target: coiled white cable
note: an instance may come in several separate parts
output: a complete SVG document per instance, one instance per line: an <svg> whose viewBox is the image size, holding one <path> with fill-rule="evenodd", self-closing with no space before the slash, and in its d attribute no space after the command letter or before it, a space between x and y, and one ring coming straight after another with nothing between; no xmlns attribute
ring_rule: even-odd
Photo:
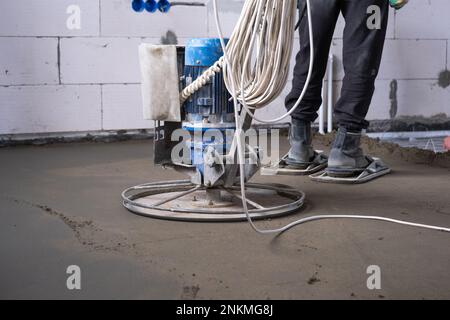
<svg viewBox="0 0 450 320"><path fill-rule="evenodd" d="M254 108L262 108L276 99L284 89L289 75L289 66L293 48L297 1L257 0L245 2L241 16L230 38L227 48L231 66L224 65L224 82L230 90L232 79L241 79L242 87L236 93L238 101ZM254 56L255 46L258 45Z"/></svg>
<svg viewBox="0 0 450 320"><path fill-rule="evenodd" d="M289 74L289 67L293 49L296 12L296 1L263 0L245 1L242 13L227 45L228 55L231 60L229 68L225 62L223 57L204 73L182 91L180 101L183 103L209 81L217 73L223 70L225 83L228 90L232 91L232 79L241 79L241 89L235 91L238 100L255 120L265 123L274 123L282 120L295 111L297 105L287 114L281 118L273 120L265 120L256 118L253 113L255 109L262 108L274 101L281 93L286 85ZM258 45L257 53L254 57L255 45ZM308 87L311 76L309 75L306 87ZM303 90L302 97L307 91Z"/></svg>
<svg viewBox="0 0 450 320"><path fill-rule="evenodd" d="M284 232L294 227L308 222L327 219L351 219L372 220L381 221L445 232L450 232L450 228L420 224L376 216L350 215L321 215L304 218L293 222L281 228L270 230L262 230L257 227L252 220L248 210L246 195L244 170L245 170L241 136L242 130L242 125L239 120L239 110L238 95L236 90L235 71L227 72L229 90L232 95L235 108L236 128L236 137L238 155L238 159L240 166L240 181L242 205L248 221L252 228L257 232L261 234L276 234ZM215 21L218 33L224 53L225 70L235 70L240 68L242 70L240 95L242 104L245 108L245 95L250 91L245 88L249 88L245 75L245 67L249 65L245 62L243 66L239 65L240 58L233 57L231 61L235 61L238 64L233 66L229 58L229 53L225 43L218 12L217 0L213 0ZM244 32L245 31L236 29L245 29L246 25L241 23L248 20L246 16L251 14L254 19L260 21L263 8L280 6L284 7L286 2L296 3L296 0L247 0L244 5L244 9L237 26L233 34ZM311 13L310 0L306 0L311 51L310 58L310 66L306 83L301 96L291 110L279 119L283 119L290 115L298 106L302 100L308 86L313 67L313 58L314 54L312 18ZM251 12L246 10L250 5L253 9L257 3L258 13L256 17ZM255 28L252 35L253 43L257 31ZM278 86L268 86L276 92ZM282 24L288 20L280 20L275 22ZM258 100L258 96L253 96L252 99ZM245 60L248 60L249 55L247 55ZM283 30L280 26L277 30ZM267 94L266 90L261 91ZM239 46L239 42L234 45ZM291 10L295 11L295 8Z"/></svg>

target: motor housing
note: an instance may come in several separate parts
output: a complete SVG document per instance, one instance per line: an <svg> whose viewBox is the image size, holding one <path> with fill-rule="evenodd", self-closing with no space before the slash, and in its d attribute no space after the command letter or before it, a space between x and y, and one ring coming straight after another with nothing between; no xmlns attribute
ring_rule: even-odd
<svg viewBox="0 0 450 320"><path fill-rule="evenodd" d="M238 180L240 173L236 145L234 145L236 128L234 106L232 98L225 85L222 72L217 72L206 84L193 94L183 103L181 113L182 123L157 121L155 140L155 164L171 167L191 177L191 182L209 188L234 185ZM178 56L178 67L180 78L180 91L197 79L223 56L223 51L219 39L208 39L203 38L189 40L186 46L177 48ZM252 147L244 143L244 174L246 182L260 169L260 155L258 146ZM182 142L173 136L175 132L179 132L182 128ZM250 127L250 123L246 124L245 130Z"/></svg>
<svg viewBox="0 0 450 320"><path fill-rule="evenodd" d="M191 133L191 138L188 143L191 150L191 160L204 177L205 174L205 157L207 160L207 166L216 165L221 165L214 162L214 159L218 161L220 157L226 154L229 150L235 127L234 107L231 97L225 85L222 71L213 76L209 82L198 91L193 94L184 104L183 109L185 116L185 120L182 128ZM188 86L219 60L223 55L221 44L219 39L198 38L189 40L185 49L185 57L184 78L185 86ZM224 170L221 169L217 171L223 174Z"/></svg>

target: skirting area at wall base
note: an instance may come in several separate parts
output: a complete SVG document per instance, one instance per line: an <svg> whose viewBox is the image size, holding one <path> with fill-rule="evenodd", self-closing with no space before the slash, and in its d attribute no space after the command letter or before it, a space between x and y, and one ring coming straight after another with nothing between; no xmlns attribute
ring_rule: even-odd
<svg viewBox="0 0 450 320"><path fill-rule="evenodd" d="M444 145L444 139L450 136L450 130L445 131L433 131L411 132L393 132L371 133L368 134L368 137L374 139L378 139L385 142L389 142L394 143L404 148L417 148L431 151L435 153L443 153L447 151Z"/></svg>
<svg viewBox="0 0 450 320"><path fill-rule="evenodd" d="M154 136L154 129L142 129L139 130L100 131L59 133L32 134L0 135L0 148L7 147L30 145L46 145L58 143L69 143L92 142L107 143L120 141L139 140L143 140L152 139ZM261 125L254 125L255 130L266 129L270 132L270 130L275 129L279 130L281 135L286 135L288 132L289 124L285 123L286 124L281 123L273 126Z"/></svg>
<svg viewBox="0 0 450 320"><path fill-rule="evenodd" d="M371 120L370 126L367 132L413 132L436 131L443 131L450 130L450 118L445 114L438 114L432 117L412 116L404 116L389 120Z"/></svg>
<svg viewBox="0 0 450 320"><path fill-rule="evenodd" d="M0 135L0 148L5 147L27 145L45 145L58 143L97 142L105 143L121 141L153 139L154 135L154 129L143 129L139 130L128 130L77 132L33 134ZM381 138L380 134L389 141L389 138L396 139L411 138L408 133L413 134L415 139L436 137L441 138L444 132L450 132L450 119L445 115L438 115L430 118L420 117L403 117L392 120L373 120L367 132L370 137L375 138ZM275 129L279 130L280 135L288 135L289 123L280 123L278 124L269 126L264 124L257 124L253 126L256 130L266 129L269 131ZM319 130L316 124L312 129L316 132ZM396 136L389 137L388 133L392 133ZM437 135L431 136L433 132L438 132ZM397 134L404 134L398 138Z"/></svg>
<svg viewBox="0 0 450 320"><path fill-rule="evenodd" d="M130 130L108 131L75 132L69 133L33 134L7 135L0 135L0 147L7 147L27 145L47 145L57 143L69 143L92 142L107 143L111 142L135 140L141 140L152 139L154 136L154 129L143 129L141 130Z"/></svg>

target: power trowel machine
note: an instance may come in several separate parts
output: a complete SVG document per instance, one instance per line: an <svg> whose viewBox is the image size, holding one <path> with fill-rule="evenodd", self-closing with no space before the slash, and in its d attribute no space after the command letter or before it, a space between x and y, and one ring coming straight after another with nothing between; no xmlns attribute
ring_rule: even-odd
<svg viewBox="0 0 450 320"><path fill-rule="evenodd" d="M156 165L174 169L188 176L189 180L161 182L142 185L130 188L123 192L124 205L131 211L141 215L172 220L195 221L246 221L246 216L242 211L239 178L242 173L247 183L260 168L261 151L247 143L243 149L245 156L244 172L240 172L237 156L238 148L235 137L236 122L233 102L225 86L222 73L218 72L206 83L180 106L178 94L169 102L168 86L151 62L157 63L161 53L172 58L171 64L177 66L173 73L164 70L166 80L176 84L176 91L192 83L221 58L223 53L219 39L191 39L185 47L141 45L141 63L143 60L143 75L144 103L151 109L159 102L157 109L150 111L152 119L157 119L156 124L154 144L154 161ZM266 219L291 213L299 209L303 204L305 196L302 192L286 185L246 183L247 197L250 216L254 219ZM243 124L244 131L250 128L251 118L242 110L239 121ZM160 102L154 93L159 90L163 90ZM154 95L146 99L146 93L149 89ZM144 68L148 59L149 69ZM168 116L175 113L175 118Z"/></svg>
<svg viewBox="0 0 450 320"><path fill-rule="evenodd" d="M259 229L252 220L276 217L294 212L301 208L305 199L304 193L286 185L249 183L249 181L260 168L265 151L258 142L247 143L242 134L250 128L253 119L258 120L254 111L267 105L280 95L287 81L295 23L296 0L246 0L238 23L227 45L220 26L217 0L211 0L214 6L214 12L219 39L191 39L185 47L140 45L144 118L156 121L154 148L155 164L172 168L186 175L189 179L145 184L129 188L122 193L123 205L132 212L144 216L163 219L189 221L237 221L246 220L258 234L279 234L304 223L326 219L354 219L386 222L438 231L450 232L450 228L415 223L379 216L355 215L320 215L304 217L278 229ZM142 11L143 5L150 12L156 11L155 6L162 12L167 12L171 6L170 1L133 0L133 10ZM374 158L363 174L362 180L369 180L385 174L391 170ZM311 13L311 0L306 0L311 56L314 56L313 33ZM258 121L272 124L289 116L289 112L280 118ZM300 104L309 83L307 79L302 93L292 111ZM402 7L408 0L390 0L393 6ZM329 181L319 173L310 177L323 182ZM323 159L318 152L317 166L323 166ZM310 59L309 75L313 69L313 59ZM256 64L251 58L256 50ZM313 167L302 171L317 170ZM258 44L254 51L256 39Z"/></svg>
<svg viewBox="0 0 450 320"><path fill-rule="evenodd" d="M145 118L156 121L154 148L155 164L174 169L188 176L187 180L160 182L136 186L125 190L122 195L125 207L134 213L157 218L191 221L234 221L271 218L295 212L303 205L305 198L304 193L286 185L249 183L250 179L261 169L261 160L267 150L246 142L241 133L249 130L253 119L257 119L249 106L253 97L257 96L254 109L267 104L280 94L286 82L292 48L295 20L296 1L277 1L269 6L266 0L245 1L243 12L228 47L234 56L242 57L233 68L224 52L226 39L191 39L186 46L142 44L140 48L140 56L142 75L142 90ZM371 165L360 176L342 180L349 183L364 182L391 172L381 161L374 159ZM327 158L318 153L318 162L301 171L301 175L310 175L313 180L334 183L336 179L327 177L322 171L326 168ZM252 74L254 78L246 80L245 70L251 69L251 52L258 37L257 62ZM144 1L133 1L133 8L137 11L155 11L156 1L147 1L154 6L142 6ZM283 167L283 157L276 168L265 168L266 173L290 170ZM160 1L159 11L166 12L170 9L169 1ZM313 42L311 18L309 10L310 41ZM241 86L234 81L233 77L241 79ZM269 33L278 31L276 38ZM253 27L253 33L245 33ZM278 64L272 66L266 60ZM218 15L215 9L217 26ZM257 85L262 78L263 84ZM270 82L263 79L272 78ZM310 11L310 0L307 7ZM313 64L311 60L310 73ZM308 79L304 91L308 86Z"/></svg>

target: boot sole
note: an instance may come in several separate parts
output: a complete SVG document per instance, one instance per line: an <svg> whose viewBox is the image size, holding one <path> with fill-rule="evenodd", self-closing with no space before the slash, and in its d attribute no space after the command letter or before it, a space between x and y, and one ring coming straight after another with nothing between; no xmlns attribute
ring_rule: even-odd
<svg viewBox="0 0 450 320"><path fill-rule="evenodd" d="M317 154L316 159L317 161L301 164L291 164L289 165L286 161L288 155L284 156L276 165L268 167L261 168L261 175L279 175L302 176L311 175L324 170L327 166L327 156L323 155L322 151L316 151Z"/></svg>
<svg viewBox="0 0 450 320"><path fill-rule="evenodd" d="M332 177L341 178L346 178L358 176L366 170L366 168L357 169L353 169L349 170L341 169L328 168L327 170L327 174Z"/></svg>
<svg viewBox="0 0 450 320"><path fill-rule="evenodd" d="M289 158L285 158L280 161L280 166L284 166L286 169L299 170L305 170L312 165L316 164L313 161L309 162L298 162Z"/></svg>
<svg viewBox="0 0 450 320"><path fill-rule="evenodd" d="M356 171L353 169L349 170L333 168L329 171L325 171L324 173L315 174L310 176L313 181L325 183L350 184L357 184L366 183L388 174L393 171L388 167L379 159L374 158L372 163L359 174L354 175ZM346 173L350 173L351 170L352 175L346 177L341 175ZM333 173L338 174L338 176L332 175Z"/></svg>

